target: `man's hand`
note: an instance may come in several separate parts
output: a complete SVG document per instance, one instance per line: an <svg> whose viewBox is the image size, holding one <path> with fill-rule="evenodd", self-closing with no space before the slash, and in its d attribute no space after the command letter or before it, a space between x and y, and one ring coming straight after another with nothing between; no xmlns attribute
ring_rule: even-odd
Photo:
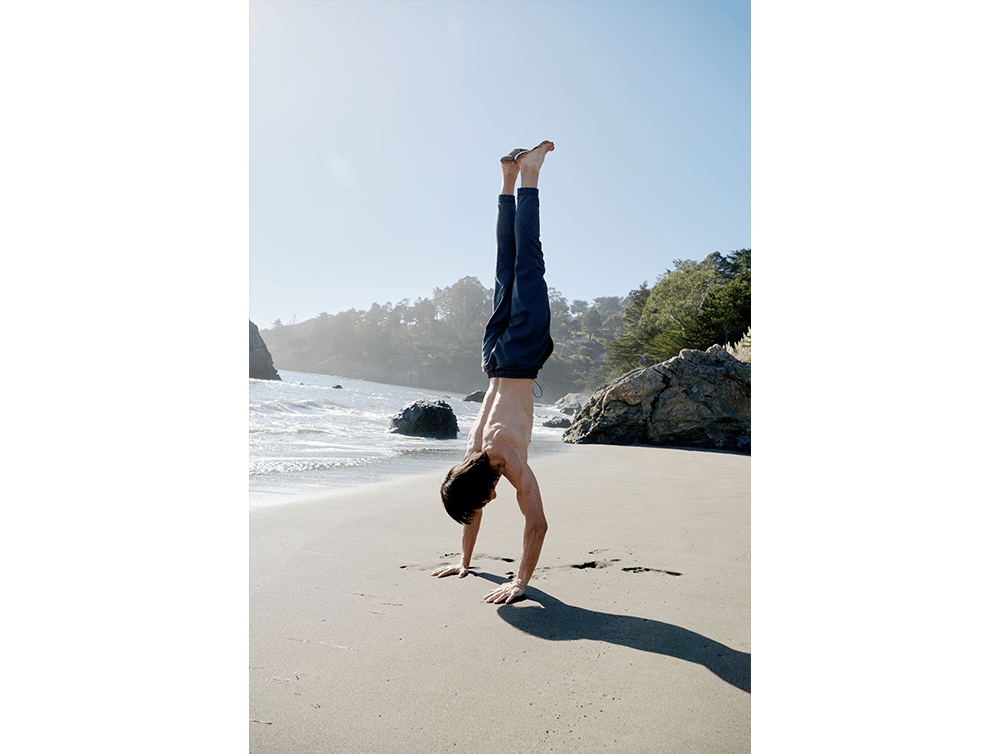
<svg viewBox="0 0 1000 754"><path fill-rule="evenodd" d="M518 579L515 579L510 582L499 587L488 594L483 598L487 602L508 604L520 598L525 592Z"/></svg>
<svg viewBox="0 0 1000 754"><path fill-rule="evenodd" d="M451 566L443 566L438 568L431 572L431 576L440 578L456 574L458 574L459 578L463 578L468 574L469 569L461 565L453 565Z"/></svg>

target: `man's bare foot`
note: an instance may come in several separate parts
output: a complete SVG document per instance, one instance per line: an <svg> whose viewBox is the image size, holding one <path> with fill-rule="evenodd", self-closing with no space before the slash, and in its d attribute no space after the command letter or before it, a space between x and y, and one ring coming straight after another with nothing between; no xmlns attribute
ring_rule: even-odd
<svg viewBox="0 0 1000 754"><path fill-rule="evenodd" d="M540 168L544 160L546 153L555 149L554 144L550 141L544 141L532 149L523 151L519 154L515 155L515 160L522 169L526 167L535 167Z"/></svg>
<svg viewBox="0 0 1000 754"><path fill-rule="evenodd" d="M534 148L522 153L515 158L521 172L522 187L537 187L538 174L547 153L554 150L554 144L550 141L544 141Z"/></svg>
<svg viewBox="0 0 1000 754"><path fill-rule="evenodd" d="M526 149L520 148L516 148L506 155L500 158L501 163L516 161L516 159L519 155L528 151L530 151Z"/></svg>
<svg viewBox="0 0 1000 754"><path fill-rule="evenodd" d="M501 158L501 167L503 179L502 184L501 194L509 194L513 195L516 184L516 180L520 169L518 163L513 160L505 160ZM515 153L520 150L514 150Z"/></svg>

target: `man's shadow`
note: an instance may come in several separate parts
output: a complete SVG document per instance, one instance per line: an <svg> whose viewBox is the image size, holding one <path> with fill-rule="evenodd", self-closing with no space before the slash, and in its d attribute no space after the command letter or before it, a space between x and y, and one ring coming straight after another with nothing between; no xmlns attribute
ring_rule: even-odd
<svg viewBox="0 0 1000 754"><path fill-rule="evenodd" d="M702 665L726 682L746 692L750 693L750 654L733 649L702 635L678 626L650 619L598 612L566 604L530 585L523 598L516 603L498 606L498 615L510 625L524 632L540 638L558 641L587 639L600 641L673 657ZM479 572L475 576L499 583L505 583L505 578ZM538 605L524 604L534 600Z"/></svg>

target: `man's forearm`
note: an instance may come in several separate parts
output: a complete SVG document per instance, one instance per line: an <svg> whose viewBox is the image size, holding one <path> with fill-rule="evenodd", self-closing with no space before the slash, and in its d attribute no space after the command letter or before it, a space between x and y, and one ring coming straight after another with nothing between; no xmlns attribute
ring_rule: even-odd
<svg viewBox="0 0 1000 754"><path fill-rule="evenodd" d="M526 524L523 541L523 553L517 578L522 588L527 586L538 562L547 529L547 523L543 520L537 522Z"/></svg>
<svg viewBox="0 0 1000 754"><path fill-rule="evenodd" d="M480 527L482 510L475 511L471 522L463 526L462 541L462 566L467 569L470 568L474 548Z"/></svg>

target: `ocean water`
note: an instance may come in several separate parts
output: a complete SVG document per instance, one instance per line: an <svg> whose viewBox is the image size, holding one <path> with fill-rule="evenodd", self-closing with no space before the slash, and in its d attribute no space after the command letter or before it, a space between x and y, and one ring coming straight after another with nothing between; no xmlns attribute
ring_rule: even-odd
<svg viewBox="0 0 1000 754"><path fill-rule="evenodd" d="M328 376L279 370L282 382L249 379L249 487L251 507L276 505L338 493L401 476L439 472L441 476L464 456L468 435L482 404L462 400L465 395ZM442 399L455 411L460 432L455 440L435 440L389 433L390 418L407 405L419 399L433 400ZM536 402L530 456L561 450L562 429L542 427L543 420L562 415L554 406Z"/></svg>

